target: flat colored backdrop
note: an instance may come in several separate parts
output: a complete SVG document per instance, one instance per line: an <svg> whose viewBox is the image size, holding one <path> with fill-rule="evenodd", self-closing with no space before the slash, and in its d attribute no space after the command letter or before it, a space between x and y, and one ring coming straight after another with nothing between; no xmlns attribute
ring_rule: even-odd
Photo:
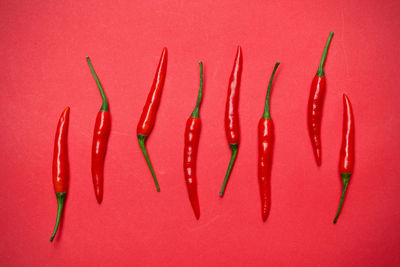
<svg viewBox="0 0 400 267"><path fill-rule="evenodd" d="M400 266L400 189L399 60L400 1L325 1L92 1L4 1L0 2L0 130L0 264L10 266L312 266ZM262 223L257 175L257 123L262 114L267 85L274 63L281 61L273 87L271 105L276 137L272 173L272 209L268 221ZM200 59L204 62L205 74L204 100L200 112L203 125L198 156L198 187L202 217L196 222L189 202L182 169L184 125L194 106L198 92ZM106 158L104 200L100 206L95 200L90 169L91 146L95 117L101 105L100 95L85 60L89 55L109 97L112 120L112 129ZM70 187L61 229L53 243L48 243L56 217L56 200L53 190L51 172L54 136L59 116L67 104L71 107L69 135ZM244 63L240 96L241 142L237 161L223 200L218 195L230 156L223 123L227 86L238 44L242 46ZM136 139L136 126L153 79L163 46L168 47L168 66L166 80L156 123L147 145L162 191L157 193ZM327 85L322 127L322 165L319 169L314 161L306 125L306 108L311 81L317 70L323 48L330 30L335 32L325 66ZM353 104L356 127L356 163L344 208L337 225L332 223L338 204L341 187L338 170L342 125L342 95L345 91Z"/></svg>

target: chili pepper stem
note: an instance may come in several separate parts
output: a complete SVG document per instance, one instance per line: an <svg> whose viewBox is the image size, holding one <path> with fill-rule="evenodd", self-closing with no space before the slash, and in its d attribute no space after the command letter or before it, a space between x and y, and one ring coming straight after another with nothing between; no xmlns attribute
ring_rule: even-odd
<svg viewBox="0 0 400 267"><path fill-rule="evenodd" d="M351 174L349 173L343 173L341 174L342 178L343 186L342 190L342 194L341 196L339 205L337 213L334 219L333 223L336 224L338 218L340 214L343 204L347 188L349 180L351 176Z"/></svg>
<svg viewBox="0 0 400 267"><path fill-rule="evenodd" d="M153 177L153 178L157 191L160 192L160 188L158 182L156 178L156 176L149 158L145 145L145 141L147 137L148 136L141 135L137 135L138 137L139 144L143 154L146 160L148 166L150 170Z"/></svg>
<svg viewBox="0 0 400 267"><path fill-rule="evenodd" d="M276 63L271 76L270 79L268 87L267 92L266 98L264 111L262 119L271 119L270 112L270 94L272 86L273 79L277 69L280 63L281 62L276 62Z"/></svg>
<svg viewBox="0 0 400 267"><path fill-rule="evenodd" d="M103 111L109 111L109 106L108 101L103 88L97 75L94 69L90 59L89 57L86 57L86 59L88 63L89 67L94 78L99 89L102 99L103 102L100 110Z"/></svg>
<svg viewBox="0 0 400 267"><path fill-rule="evenodd" d="M237 156L238 148L238 144L230 144L231 152L231 157L229 165L223 182L221 190L219 194L220 197L223 197L228 180Z"/></svg>
<svg viewBox="0 0 400 267"><path fill-rule="evenodd" d="M50 239L50 242L52 242L57 232L62 214L62 213L64 206L65 199L66 193L56 193L57 201L58 205L57 210L57 215L55 227L52 235Z"/></svg>
<svg viewBox="0 0 400 267"><path fill-rule="evenodd" d="M196 105L191 115L191 117L195 118L199 118L199 110L202 99L203 83L203 64L200 60L199 64L200 70L200 86L196 103Z"/></svg>
<svg viewBox="0 0 400 267"><path fill-rule="evenodd" d="M330 33L326 44L322 55L319 67L316 75L322 77L324 77L325 76L323 68L325 63L329 47L330 44L334 33L331 31Z"/></svg>

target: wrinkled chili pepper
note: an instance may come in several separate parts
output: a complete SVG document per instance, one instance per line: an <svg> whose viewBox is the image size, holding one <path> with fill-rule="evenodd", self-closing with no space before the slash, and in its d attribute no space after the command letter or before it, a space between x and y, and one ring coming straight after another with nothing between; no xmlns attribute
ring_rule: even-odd
<svg viewBox="0 0 400 267"><path fill-rule="evenodd" d="M354 166L355 151L354 142L355 137L354 134L354 121L352 109L350 101L347 95L343 94L343 101L344 107L343 118L343 122L342 143L340 152L339 169L343 185L342 192L339 205L338 210L333 222L336 223L342 208L346 192L350 178L353 172Z"/></svg>
<svg viewBox="0 0 400 267"><path fill-rule="evenodd" d="M145 142L151 131L153 127L156 118L156 114L160 103L161 96L166 74L167 62L167 50L165 47L162 52L160 60L157 69L150 92L149 91L148 97L142 112L137 128L137 135L140 147L145 158L154 180L155 185L158 192L161 191L154 171L151 163L145 146Z"/></svg>
<svg viewBox="0 0 400 267"><path fill-rule="evenodd" d="M277 62L274 67L269 83L265 103L264 112L262 117L259 121L258 126L258 178L260 191L261 201L261 209L263 222L267 219L270 211L271 205L271 178L272 156L272 152L274 140L274 125L272 119L270 115L270 94L272 86L273 79L280 62Z"/></svg>
<svg viewBox="0 0 400 267"><path fill-rule="evenodd" d="M56 131L54 148L53 159L53 164L52 169L54 190L56 195L58 205L57 206L57 213L56 222L53 233L49 241L52 242L57 232L63 211L68 185L69 171L67 138L68 132L69 118L69 114L70 108L66 107L59 119Z"/></svg>
<svg viewBox="0 0 400 267"><path fill-rule="evenodd" d="M228 181L234 164L237 156L238 148L240 140L239 119L238 113L239 91L241 78L242 68L242 55L241 48L242 47L238 46L235 60L229 82L225 113L225 129L226 135L231 151L231 157L225 177L222 186L221 190L219 194L222 198Z"/></svg>
<svg viewBox="0 0 400 267"><path fill-rule="evenodd" d="M203 82L203 66L202 62L199 63L200 69L200 86L197 99L196 105L191 115L187 121L186 126L185 133L184 156L184 164L183 164L185 179L188 191L189 198L196 218L199 219L200 215L199 198L198 200L197 183L196 168L197 154L200 134L201 126L201 121L199 115L199 110L202 98Z"/></svg>
<svg viewBox="0 0 400 267"><path fill-rule="evenodd" d="M311 140L314 155L318 166L322 165L321 164L321 125L323 102L326 89L326 81L325 74L323 69L326 58L328 51L329 46L334 32L330 32L327 43L326 43L320 63L317 73L312 82L310 92L308 104L308 113L307 117L308 121L308 129Z"/></svg>
<svg viewBox="0 0 400 267"><path fill-rule="evenodd" d="M103 196L104 165L104 163L107 147L108 139L110 134L111 126L111 120L108 101L102 86L96 73L93 67L89 57L86 57L87 61L92 74L95 80L101 95L102 99L102 105L97 115L95 124L94 131L92 146L92 156L91 167L92 177L96 198L99 204L102 202Z"/></svg>

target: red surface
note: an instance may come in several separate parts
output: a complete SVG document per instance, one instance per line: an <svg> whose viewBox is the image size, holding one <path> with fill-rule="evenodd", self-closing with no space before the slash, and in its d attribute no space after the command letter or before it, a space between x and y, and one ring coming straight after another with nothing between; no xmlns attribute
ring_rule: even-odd
<svg viewBox="0 0 400 267"><path fill-rule="evenodd" d="M400 264L400 204L399 83L399 1L275 1L181 1L173 2L151 1L77 1L73 4L59 1L2 1L0 5L0 80L2 84L0 102L0 224L0 264L10 266L89 265L242 266L290 265L303 266L395 266ZM262 114L268 80L276 60L281 61L272 92L271 112L275 125L275 141L272 174L272 209L266 224L261 221L257 173L257 123ZM204 97L200 114L203 123L198 156L198 188L202 214L199 222L194 218L187 195L182 167L185 123L194 106L198 90L198 63L204 61L205 73ZM85 60L89 55L109 97L112 127L106 160L103 203L99 206L94 197L90 169L91 142L96 115L101 105L101 97ZM59 234L51 245L49 240L55 221L57 204L51 180L51 170L54 136L59 115L67 105L71 106L69 136L70 179L64 219ZM242 45L243 63L239 110L242 139L237 161L223 200L217 196L231 155L224 131L224 113L227 87L237 45ZM147 145L162 191L157 193L135 136L135 128L152 82L161 51L165 45L168 49L168 70L157 120ZM330 30L335 31L325 67L327 86L322 127L323 160L320 169L315 166L306 124L306 108L310 85L317 70L323 48ZM345 91L351 100L355 119L356 163L343 211L337 225L332 223L338 204L341 187L338 165L342 125L342 95Z"/></svg>

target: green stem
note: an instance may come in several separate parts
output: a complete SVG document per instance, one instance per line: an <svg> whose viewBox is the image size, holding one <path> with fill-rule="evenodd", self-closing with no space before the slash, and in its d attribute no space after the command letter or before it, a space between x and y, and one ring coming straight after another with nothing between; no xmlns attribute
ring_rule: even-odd
<svg viewBox="0 0 400 267"><path fill-rule="evenodd" d="M103 102L100 110L103 111L109 111L109 106L108 101L103 88L95 71L91 62L90 58L88 57L86 57L86 59L88 63L89 67L94 78L99 89L102 99Z"/></svg>
<svg viewBox="0 0 400 267"><path fill-rule="evenodd" d="M339 215L341 211L343 204L346 192L349 180L351 176L351 173L343 173L341 174L342 178L343 186L342 190L342 194L341 196L339 205L336 216L335 217L333 223L335 224L337 221Z"/></svg>
<svg viewBox="0 0 400 267"><path fill-rule="evenodd" d="M237 156L238 148L238 144L236 143L234 144L230 144L231 152L231 157L229 165L225 176L219 196L222 197L224 194L227 183L234 164Z"/></svg>
<svg viewBox="0 0 400 267"><path fill-rule="evenodd" d="M325 63L329 47L330 43L334 33L331 31L329 35L328 39L323 52L319 67L316 75L322 77L324 77L325 76L323 68Z"/></svg>
<svg viewBox="0 0 400 267"><path fill-rule="evenodd" d="M264 119L271 119L270 112L270 94L272 86L273 79L276 71L280 63L281 62L276 62L276 63L271 76L270 79L268 87L267 92L266 98L264 111L263 116Z"/></svg>
<svg viewBox="0 0 400 267"><path fill-rule="evenodd" d="M65 199L66 193L56 193L57 201L58 205L57 210L57 215L56 222L53 233L50 239L50 242L52 242L57 232L62 214L62 213L64 206Z"/></svg>
<svg viewBox="0 0 400 267"><path fill-rule="evenodd" d="M200 60L199 64L200 68L200 86L197 99L196 105L191 115L191 117L195 118L199 118L199 110L202 98L203 84L203 64Z"/></svg>
<svg viewBox="0 0 400 267"><path fill-rule="evenodd" d="M138 135L138 139L140 147L145 158L148 166L150 170L153 177L154 182L156 186L157 191L160 192L160 188L158 182L156 178L156 176L149 158L145 145L145 141L147 137L147 136L142 135Z"/></svg>

